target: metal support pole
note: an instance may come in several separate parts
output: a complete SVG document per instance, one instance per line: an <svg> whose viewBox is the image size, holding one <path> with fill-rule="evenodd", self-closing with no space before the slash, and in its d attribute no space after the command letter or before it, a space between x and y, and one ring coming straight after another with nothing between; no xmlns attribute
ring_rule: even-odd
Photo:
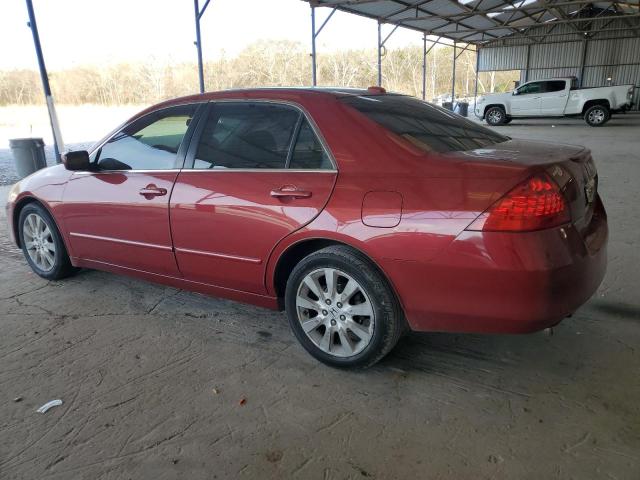
<svg viewBox="0 0 640 480"><path fill-rule="evenodd" d="M476 61L475 76L474 97L474 104L473 108L475 113L477 102L478 92L478 88L479 66L479 55L480 49L477 45L476 48Z"/></svg>
<svg viewBox="0 0 640 480"><path fill-rule="evenodd" d="M579 88L582 88L584 85L584 76L586 59L587 55L588 41L588 37L585 37L583 41L583 45L581 61L580 65Z"/></svg>
<svg viewBox="0 0 640 480"><path fill-rule="evenodd" d="M311 52L312 60L312 86L317 86L317 77L316 54L316 40L315 15L315 6L311 4L311 15L312 37L312 54Z"/></svg>
<svg viewBox="0 0 640 480"><path fill-rule="evenodd" d="M423 34L423 53L422 76L422 97L423 101L426 100L426 71L427 53L426 44L427 40L426 38L426 34Z"/></svg>
<svg viewBox="0 0 640 480"><path fill-rule="evenodd" d="M388 40L397 29L400 25L396 25L386 37L382 40L382 31L381 22L378 22L378 86L382 86L382 50Z"/></svg>
<svg viewBox="0 0 640 480"><path fill-rule="evenodd" d="M453 104L455 101L455 92L456 70L457 46L456 42L454 42L453 51L453 56L452 77L452 100L451 98L452 106L452 110L453 108Z"/></svg>
<svg viewBox="0 0 640 480"><path fill-rule="evenodd" d="M316 37L320 34L322 30L337 10L336 8L333 8L331 12L316 31L315 12L315 6L310 3L311 11L312 41L312 51L311 55L312 59L312 84L314 87L317 86L317 65L316 42Z"/></svg>
<svg viewBox="0 0 640 480"><path fill-rule="evenodd" d="M53 137L56 162L60 164L61 160L60 152L64 150L64 146L53 99L51 91L47 72L41 47L38 31L32 0L26 0L29 19L28 25L31 29L39 67L40 74L48 110Z"/></svg>
<svg viewBox="0 0 640 480"><path fill-rule="evenodd" d="M531 44L529 44L528 43L527 48L526 65L524 83L528 82L529 78L529 74L530 56Z"/></svg>
<svg viewBox="0 0 640 480"><path fill-rule="evenodd" d="M378 41L377 60L378 74L377 85L380 86L382 85L382 67L381 63L382 59L382 52L381 54L382 46L382 41L381 24L382 23L378 22Z"/></svg>
<svg viewBox="0 0 640 480"><path fill-rule="evenodd" d="M195 18L196 36L196 40L195 44L197 48L198 63L199 85L199 89L200 93L204 93L205 89L203 66L202 51L202 46L200 24L200 20L205 11L209 4L210 0L206 0L205 4L204 4L202 9L200 10L198 0L194 0L194 12Z"/></svg>

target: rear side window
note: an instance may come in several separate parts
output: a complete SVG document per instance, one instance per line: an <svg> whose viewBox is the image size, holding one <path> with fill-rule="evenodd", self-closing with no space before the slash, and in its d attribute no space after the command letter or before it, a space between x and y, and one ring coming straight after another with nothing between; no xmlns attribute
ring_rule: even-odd
<svg viewBox="0 0 640 480"><path fill-rule="evenodd" d="M375 95L373 96L352 96L340 98L342 102L354 108L382 126L407 140L416 146L428 152L434 151L438 152L461 151L487 147L507 140L509 138L483 127L452 112L409 96L395 95Z"/></svg>
<svg viewBox="0 0 640 480"><path fill-rule="evenodd" d="M566 82L563 80L556 80L552 81L543 82L545 83L545 87L544 92L550 93L554 92L563 91L565 88Z"/></svg>
<svg viewBox="0 0 640 480"><path fill-rule="evenodd" d="M199 143L194 163L194 169L278 169L285 168L291 143L300 114L297 110L287 106L264 103L218 103L211 109Z"/></svg>
<svg viewBox="0 0 640 480"><path fill-rule="evenodd" d="M293 169L329 169L333 168L332 164L320 141L311 127L307 120L303 118L292 154L289 167Z"/></svg>

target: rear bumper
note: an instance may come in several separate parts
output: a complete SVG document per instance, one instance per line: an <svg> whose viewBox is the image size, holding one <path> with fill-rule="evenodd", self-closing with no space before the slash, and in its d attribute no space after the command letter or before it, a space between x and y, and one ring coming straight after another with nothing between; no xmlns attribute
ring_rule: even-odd
<svg viewBox="0 0 640 480"><path fill-rule="evenodd" d="M582 305L595 293L606 272L608 229L604 209L600 202L588 230L581 233L571 226L526 233L464 232L433 262L404 262L390 259L384 266L400 296L410 327L416 331L437 331L483 333L527 333L555 325Z"/></svg>

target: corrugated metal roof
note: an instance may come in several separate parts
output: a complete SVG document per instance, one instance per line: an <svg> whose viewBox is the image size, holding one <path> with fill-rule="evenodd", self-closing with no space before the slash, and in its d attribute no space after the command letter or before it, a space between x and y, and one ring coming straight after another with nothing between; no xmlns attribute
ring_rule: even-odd
<svg viewBox="0 0 640 480"><path fill-rule="evenodd" d="M513 43L537 43L541 35L532 36L532 30L547 29L552 37L557 26L563 27L573 39L582 35L595 36L611 31L618 37L620 30L611 26L610 20L623 17L625 21L627 36L640 36L640 0L615 0L604 2L583 0L358 0L305 0L313 6L328 7L374 19L382 23L398 25L432 35L469 44L485 45L508 39L517 40ZM602 26L596 30L592 28L595 17Z"/></svg>

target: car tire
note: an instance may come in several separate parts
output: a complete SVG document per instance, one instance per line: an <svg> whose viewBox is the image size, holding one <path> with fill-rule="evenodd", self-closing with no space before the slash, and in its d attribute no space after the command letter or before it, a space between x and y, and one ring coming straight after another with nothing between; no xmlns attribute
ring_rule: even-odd
<svg viewBox="0 0 640 480"><path fill-rule="evenodd" d="M504 125L511 123L511 122L513 119L514 118L510 117L507 116L504 121L503 124L506 124Z"/></svg>
<svg viewBox="0 0 640 480"><path fill-rule="evenodd" d="M37 203L28 203L20 212L18 223L18 234L23 253L29 265L36 274L48 280L58 280L70 276L78 270L71 263L60 233L53 218L43 206Z"/></svg>
<svg viewBox="0 0 640 480"><path fill-rule="evenodd" d="M505 124L507 117L505 110L501 107L496 106L494 107L490 107L485 113L485 119L487 123L492 126L496 126Z"/></svg>
<svg viewBox="0 0 640 480"><path fill-rule="evenodd" d="M584 114L584 119L586 123L590 126L595 127L599 127L603 125L608 122L611 117L610 111L608 107L604 105L593 105L586 110Z"/></svg>
<svg viewBox="0 0 640 480"><path fill-rule="evenodd" d="M288 319L293 333L305 349L318 360L333 367L346 368L366 368L372 366L390 352L406 329L406 324L401 307L388 281L380 271L366 256L348 246L331 246L308 255L295 266L287 281L285 297L285 303Z"/></svg>

